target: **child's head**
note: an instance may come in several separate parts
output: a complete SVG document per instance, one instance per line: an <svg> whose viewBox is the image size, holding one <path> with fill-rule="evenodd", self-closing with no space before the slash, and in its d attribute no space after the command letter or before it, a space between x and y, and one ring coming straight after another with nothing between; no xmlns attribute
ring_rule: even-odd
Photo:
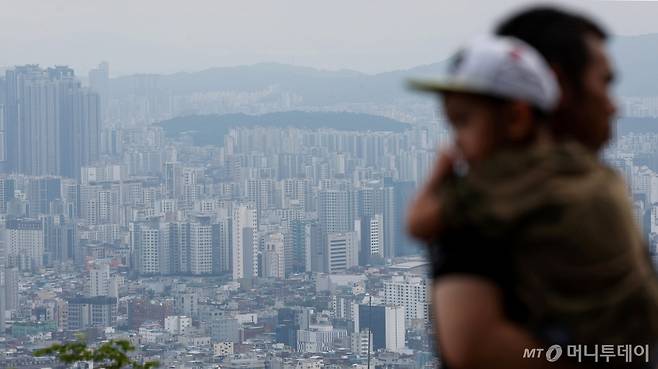
<svg viewBox="0 0 658 369"><path fill-rule="evenodd" d="M413 83L415 88L428 91L439 92L443 97L445 113L454 131L456 144L464 158L471 163L484 159L499 148L531 142L539 128L538 118L553 109L557 104L559 97L558 84L550 68L536 51L521 41L507 37L490 37L476 39L456 56L450 70L450 74L438 81L417 81Z"/></svg>
<svg viewBox="0 0 658 369"><path fill-rule="evenodd" d="M473 163L486 158L501 147L506 147L522 145L532 141L539 129L538 120L540 113L529 104L519 100L514 101L483 95L458 92L444 92L443 97L444 112L453 131L454 139L456 147L467 162Z"/></svg>

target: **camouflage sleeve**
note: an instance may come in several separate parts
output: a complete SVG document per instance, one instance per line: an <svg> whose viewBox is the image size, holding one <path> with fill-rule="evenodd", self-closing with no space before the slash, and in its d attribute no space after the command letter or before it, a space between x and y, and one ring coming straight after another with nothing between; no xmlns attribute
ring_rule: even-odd
<svg viewBox="0 0 658 369"><path fill-rule="evenodd" d="M441 200L440 219L442 224L446 230L452 230L456 226L455 221L459 214L459 204L462 200L460 198L459 179L455 177L449 177L442 183L441 187L437 190L438 196Z"/></svg>
<svg viewBox="0 0 658 369"><path fill-rule="evenodd" d="M509 277L507 274L510 268L505 265L511 261L506 248L497 244L502 241L483 231L485 225L480 222L481 218L479 207L483 206L485 194L476 190L465 177L452 177L444 182L438 193L441 199L441 218L442 230L440 240L429 247L433 276L437 280L444 276L459 274L471 275L486 279L501 287L507 286Z"/></svg>
<svg viewBox="0 0 658 369"><path fill-rule="evenodd" d="M479 227L478 208L484 205L484 194L478 191L471 185L466 177L453 177L448 178L442 185L438 192L441 200L441 205L440 220L442 225L442 229L447 233L458 232L465 227L477 229Z"/></svg>

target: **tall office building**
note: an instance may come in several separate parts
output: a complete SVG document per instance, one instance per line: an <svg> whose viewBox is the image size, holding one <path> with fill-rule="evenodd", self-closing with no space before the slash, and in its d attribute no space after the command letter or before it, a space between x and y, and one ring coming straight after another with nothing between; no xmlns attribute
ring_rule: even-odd
<svg viewBox="0 0 658 369"><path fill-rule="evenodd" d="M44 246L44 234L43 225L40 220L27 218L20 218L16 219L8 219L4 231L4 242L6 249L7 265L11 267L17 267L22 271L35 271L43 268Z"/></svg>
<svg viewBox="0 0 658 369"><path fill-rule="evenodd" d="M4 115L7 162L7 172L21 172L25 173L25 161L27 157L22 156L25 149L25 144L22 139L25 136L26 124L24 123L25 117L21 110L24 103L24 97L25 85L29 83L33 80L44 79L43 70L36 65L25 65L6 70L4 87L5 89L5 102Z"/></svg>
<svg viewBox="0 0 658 369"><path fill-rule="evenodd" d="M406 319L407 321L420 320L427 322L429 318L429 313L428 309L429 303L429 286L425 278L416 276L403 276L395 275L388 281L384 281L385 299L386 304L400 306L404 306Z"/></svg>
<svg viewBox="0 0 658 369"><path fill-rule="evenodd" d="M181 175L181 191L180 197L182 201L182 204L185 208L190 209L193 207L195 202L200 198L201 194L201 187L198 183L199 178L203 176L203 172L198 168L183 168Z"/></svg>
<svg viewBox="0 0 658 369"><path fill-rule="evenodd" d="M164 260L165 267L162 272L165 274L186 274L190 272L190 266L189 229L189 223L181 222L172 222L165 225L166 232L165 236L166 240Z"/></svg>
<svg viewBox="0 0 658 369"><path fill-rule="evenodd" d="M80 213L80 217L85 221L87 225L114 224L119 224L121 219L121 184L114 182L106 182L97 184L83 185L79 185Z"/></svg>
<svg viewBox="0 0 658 369"><path fill-rule="evenodd" d="M390 186L386 186L382 188L383 205L382 203L382 223L383 245L383 258L388 259L398 256L398 247L396 242L397 236L396 232L401 232L406 235L406 230L402 228L405 224L404 213L404 207L409 205L403 202L399 203L397 202L401 200L396 195L395 187ZM395 223L399 221L403 223L401 225Z"/></svg>
<svg viewBox="0 0 658 369"><path fill-rule="evenodd" d="M62 185L60 177L48 176L44 177L36 177L30 178L27 190L27 196L29 208L28 211L31 217L36 217L40 214L48 214L50 211L50 204L54 201L62 198Z"/></svg>
<svg viewBox="0 0 658 369"><path fill-rule="evenodd" d="M9 172L8 167L7 146L6 131L5 116L4 109L5 111L5 106L0 99L0 173L4 173ZM5 90L4 85L4 81L0 79L0 93Z"/></svg>
<svg viewBox="0 0 658 369"><path fill-rule="evenodd" d="M359 240L356 232L346 232L342 233L330 233L327 238L326 265L326 271L329 273L344 273L349 269L358 265L358 250Z"/></svg>
<svg viewBox="0 0 658 369"><path fill-rule="evenodd" d="M110 271L109 264L105 263L101 263L100 265L94 265L89 271L89 296L109 296L109 289Z"/></svg>
<svg viewBox="0 0 658 369"><path fill-rule="evenodd" d="M257 224L257 214L255 208L245 205L240 205L233 208L232 225L232 274L233 280L258 276L258 264L257 255L258 251Z"/></svg>
<svg viewBox="0 0 658 369"><path fill-rule="evenodd" d="M318 214L320 223L326 233L345 232L351 231L353 227L354 213L353 201L354 197L352 191L342 190L324 190L319 192L318 197Z"/></svg>
<svg viewBox="0 0 658 369"><path fill-rule="evenodd" d="M21 98L20 109L19 135L18 139L21 147L18 172L34 175L56 175L62 172L62 157L60 152L63 148L63 118L70 122L70 112L66 111L69 95L73 89L75 82L72 78L72 70L65 70L62 68L44 75L40 78L26 80ZM55 79L48 78L52 75Z"/></svg>
<svg viewBox="0 0 658 369"><path fill-rule="evenodd" d="M78 88L70 95L70 120L64 121L62 129L62 140L63 144L61 150L61 175L73 178L80 178L81 174L81 168L89 165L97 161L100 157L100 140L101 130L100 99L97 93L93 92L88 89L82 89Z"/></svg>
<svg viewBox="0 0 658 369"><path fill-rule="evenodd" d="M63 215L51 215L43 216L42 214L41 218L43 226L44 238L44 261L49 267L55 262L65 262L75 258L77 241L76 237L76 224L67 221L67 218Z"/></svg>
<svg viewBox="0 0 658 369"><path fill-rule="evenodd" d="M285 263L284 248L285 244L284 235L280 232L276 232L265 236L265 239L263 255L263 266L262 277L280 278L278 279L285 278Z"/></svg>
<svg viewBox="0 0 658 369"><path fill-rule="evenodd" d="M109 97L110 93L109 72L109 64L104 61L99 64L96 68L90 70L88 75L90 88L99 95L100 107L100 112L101 122L105 122L108 118Z"/></svg>
<svg viewBox="0 0 658 369"><path fill-rule="evenodd" d="M122 133L123 131L117 128L105 128L101 130L101 134L100 149L101 154L108 154L113 156L120 155L123 151ZM103 104L101 101L101 109L103 109Z"/></svg>
<svg viewBox="0 0 658 369"><path fill-rule="evenodd" d="M75 178L80 176L80 167L98 159L100 130L99 99L97 94L81 87L71 68L58 66L44 70L35 65L14 67L6 72L4 85L5 89L4 124L7 155L7 170L32 175L62 175Z"/></svg>
<svg viewBox="0 0 658 369"><path fill-rule="evenodd" d="M354 332L365 332L367 337L367 332L370 331L372 335L372 340L373 350L383 350L391 352L400 352L405 349L406 339L405 310L404 306L384 305L376 305L370 306L366 304L362 304L358 306L358 316L354 321L355 327Z"/></svg>
<svg viewBox="0 0 658 369"><path fill-rule="evenodd" d="M160 252L161 274L174 275L189 274L200 275L214 274L229 271L229 266L230 228L230 222L225 217L215 221L213 216L197 214L188 221L166 223L161 226L162 231Z"/></svg>
<svg viewBox="0 0 658 369"><path fill-rule="evenodd" d="M4 264L0 263L0 336L5 336L5 322L6 300L6 293L5 268Z"/></svg>
<svg viewBox="0 0 658 369"><path fill-rule="evenodd" d="M80 330L92 327L111 327L116 324L117 312L117 300L115 297L103 296L88 297L76 296L67 300L67 315L68 313L67 326L67 330Z"/></svg>
<svg viewBox="0 0 658 369"><path fill-rule="evenodd" d="M385 237L384 236L384 218L382 214L376 214L369 219L369 231L368 244L369 254L370 258L383 258L384 256Z"/></svg>
<svg viewBox="0 0 658 369"><path fill-rule="evenodd" d="M131 223L130 228L130 236L132 249L135 254L135 262L136 270L142 275L156 275L161 273L161 268L162 236L160 227L157 223L151 224L145 222L143 223Z"/></svg>
<svg viewBox="0 0 658 369"><path fill-rule="evenodd" d="M19 272L17 268L4 267L5 296L5 310L13 310L18 308L19 304L18 281L19 276Z"/></svg>
<svg viewBox="0 0 658 369"><path fill-rule="evenodd" d="M358 258L359 264L363 266L375 264L375 265L382 264L385 254L385 226L383 214L375 214L371 216L363 216L355 221L355 228L359 236L360 242L360 246Z"/></svg>
<svg viewBox="0 0 658 369"><path fill-rule="evenodd" d="M272 179L248 179L246 182L246 191L248 201L253 202L256 206L258 213L259 213L264 209L272 208L274 201L274 185Z"/></svg>
<svg viewBox="0 0 658 369"><path fill-rule="evenodd" d="M213 226L213 273L222 273L230 271L231 265L231 219L226 214L222 213L216 220Z"/></svg>
<svg viewBox="0 0 658 369"><path fill-rule="evenodd" d="M388 257L418 254L417 242L410 237L404 228L406 223L405 221L408 208L416 190L415 183L411 181L394 181L387 177L384 181L384 204L385 256Z"/></svg>
<svg viewBox="0 0 658 369"><path fill-rule="evenodd" d="M360 188L356 194L357 209L356 209L358 217L366 216L370 217L376 214L379 214L383 212L383 193L382 189L379 185L378 181L373 183L368 183L368 187Z"/></svg>
<svg viewBox="0 0 658 369"><path fill-rule="evenodd" d="M327 238L319 222L313 222L306 225L307 229L305 231L305 237L308 237L309 253L306 259L307 263L306 266L309 271L324 273L327 273Z"/></svg>
<svg viewBox="0 0 658 369"><path fill-rule="evenodd" d="M173 199L178 197L182 190L181 175L181 169L178 163L174 162L166 162L163 169L164 193L167 199Z"/></svg>
<svg viewBox="0 0 658 369"><path fill-rule="evenodd" d="M296 273L300 273L311 270L311 223L300 220L292 220L290 227L290 239L292 251L291 254L291 272Z"/></svg>
<svg viewBox="0 0 658 369"><path fill-rule="evenodd" d="M14 198L15 184L15 180L12 178L0 178L0 214L6 214L8 209L8 205L10 201Z"/></svg>
<svg viewBox="0 0 658 369"><path fill-rule="evenodd" d="M113 278L110 273L110 267L108 263L101 263L93 266L89 272L89 297L100 296L108 296L118 298L118 287L116 278Z"/></svg>
<svg viewBox="0 0 658 369"><path fill-rule="evenodd" d="M212 226L209 221L209 217L198 217L196 222L190 223L189 228L190 235L189 237L190 270L191 274L196 275L211 274L213 270L212 248L213 244L212 234L213 236Z"/></svg>
<svg viewBox="0 0 658 369"><path fill-rule="evenodd" d="M314 207L312 205L310 184L308 179L298 178L285 178L282 183L282 189L283 205L287 207L290 206L299 206L306 211L312 211Z"/></svg>

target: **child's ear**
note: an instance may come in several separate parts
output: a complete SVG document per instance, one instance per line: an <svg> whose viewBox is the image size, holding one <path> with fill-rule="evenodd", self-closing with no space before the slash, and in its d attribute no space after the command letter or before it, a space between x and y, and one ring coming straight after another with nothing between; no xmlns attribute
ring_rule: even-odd
<svg viewBox="0 0 658 369"><path fill-rule="evenodd" d="M533 114L532 107L527 103L519 101L511 102L506 110L507 128L507 134L509 139L515 141L521 141L527 139L533 134L535 127L535 123L533 119Z"/></svg>

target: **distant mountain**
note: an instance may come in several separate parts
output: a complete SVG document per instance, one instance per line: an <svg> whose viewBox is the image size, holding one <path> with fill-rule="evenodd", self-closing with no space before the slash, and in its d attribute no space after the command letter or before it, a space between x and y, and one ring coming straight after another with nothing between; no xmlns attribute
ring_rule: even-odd
<svg viewBox="0 0 658 369"><path fill-rule="evenodd" d="M443 73L447 64L445 60L440 62L408 69L370 75L350 70L328 71L311 68L272 63L265 63L245 66L214 68L192 73L180 73L168 75L135 75L116 78L111 80L111 92L116 98L142 94L147 90L177 95L191 95L197 93L217 91L252 92L274 87L277 91L291 93L301 97L303 101L297 106L324 106L371 103L378 104L404 104L418 100L421 95L411 93L405 86L406 82L410 77L431 76ZM622 96L658 96L658 33L639 36L623 36L614 38L611 44L611 50L621 76L617 91Z"/></svg>
<svg viewBox="0 0 658 369"><path fill-rule="evenodd" d="M336 112L310 112L293 111L289 112L281 112L258 115L235 114L194 116L180 117L158 123L162 127L168 137L176 137L182 133L191 135L196 145L221 144L225 135L231 127L253 127L257 126L271 127L322 128L332 128L337 130L356 131L390 131L399 132L409 128L409 124L383 117L364 114Z"/></svg>
<svg viewBox="0 0 658 369"><path fill-rule="evenodd" d="M187 95L215 91L229 91L244 92L261 90L270 87L302 96L304 106L324 106L345 103L390 103L399 99L412 98L405 86L406 78L413 75L434 75L443 70L443 62L401 71L397 71L371 75L349 70L333 71L324 71L311 68L272 63L264 63L246 66L214 68L194 73L180 73L169 75L133 75L111 79L111 89L113 96L118 97L130 95L149 87L157 90L170 92L175 95Z"/></svg>
<svg viewBox="0 0 658 369"><path fill-rule="evenodd" d="M306 98L327 101L332 100L332 96L350 86L352 81L366 75L351 71L322 71L311 68L269 63L245 66L214 68L192 73L181 73L159 76L157 88L170 91L175 94L184 95L200 92L221 91L253 91L262 89L272 86L277 86L281 89L300 94ZM135 80L146 79L146 75L122 77L112 80L112 90L118 94L131 92L135 85Z"/></svg>

